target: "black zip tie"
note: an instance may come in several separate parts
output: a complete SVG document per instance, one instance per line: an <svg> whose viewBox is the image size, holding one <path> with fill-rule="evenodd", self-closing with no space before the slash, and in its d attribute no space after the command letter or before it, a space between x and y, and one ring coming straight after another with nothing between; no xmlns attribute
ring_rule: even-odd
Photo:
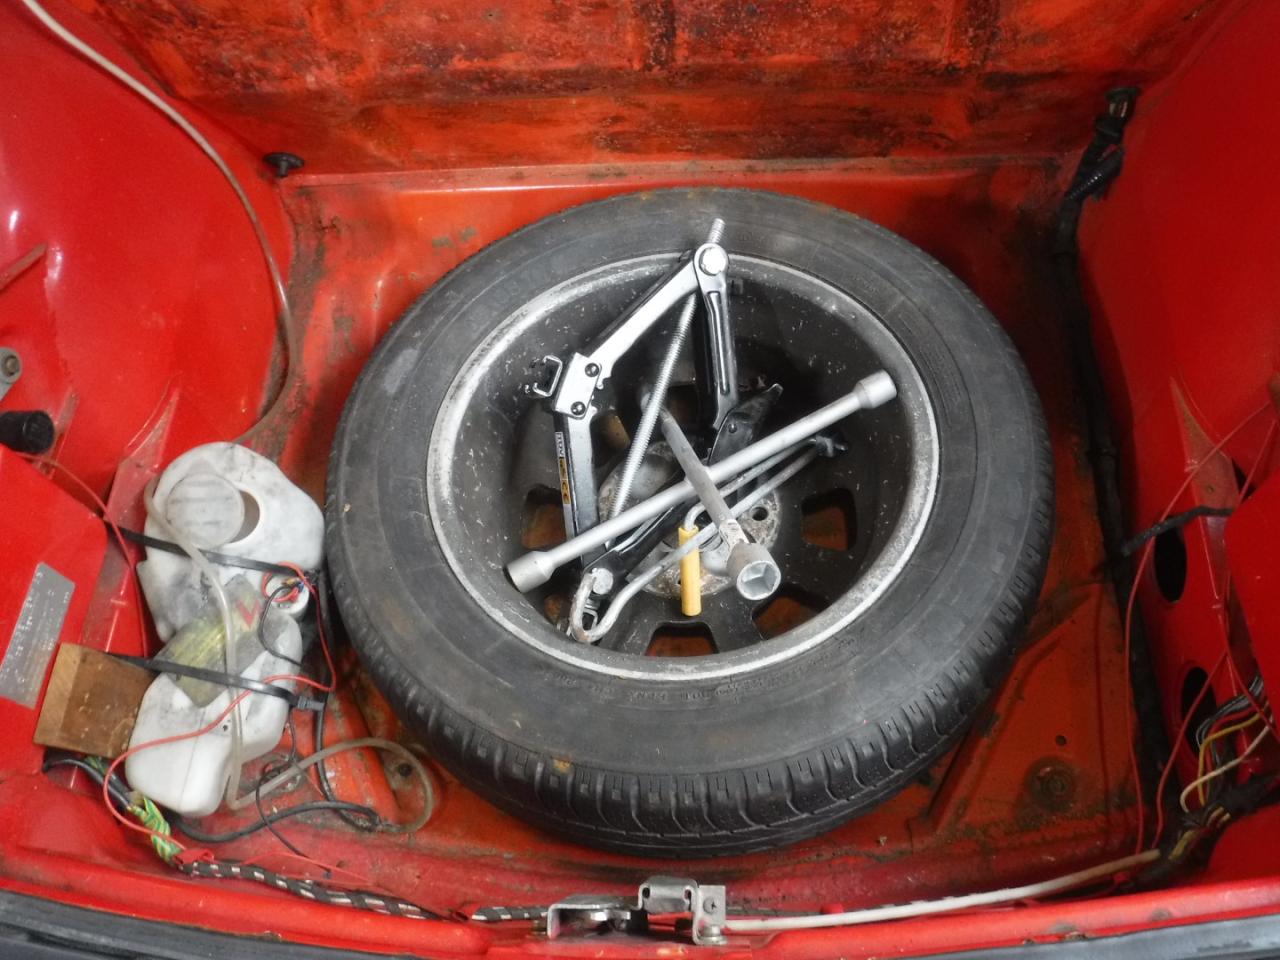
<svg viewBox="0 0 1280 960"><path fill-rule="evenodd" d="M232 687L279 698L287 701L292 709L318 710L323 702L301 694L296 694L283 687L240 676L235 676L222 672L180 663L119 654L112 654L115 658L157 673L164 673L187 677L223 686Z"/></svg>
<svg viewBox="0 0 1280 960"><path fill-rule="evenodd" d="M1121 545L1121 553L1127 557L1134 554L1148 541L1170 530L1178 528L1200 517L1227 517L1233 513L1233 508L1223 507L1198 506L1171 516L1136 535Z"/></svg>
<svg viewBox="0 0 1280 960"><path fill-rule="evenodd" d="M201 549L201 554L210 562L217 565L247 569L281 576L296 577L297 573L293 568L279 564ZM125 539L136 544L189 558L187 552L177 544L120 526L119 531Z"/></svg>

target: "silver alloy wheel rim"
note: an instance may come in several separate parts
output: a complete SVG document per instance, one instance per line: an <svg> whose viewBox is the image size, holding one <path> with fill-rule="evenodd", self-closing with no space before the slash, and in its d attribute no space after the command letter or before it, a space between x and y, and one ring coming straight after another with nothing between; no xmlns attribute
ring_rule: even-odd
<svg viewBox="0 0 1280 960"><path fill-rule="evenodd" d="M766 286L784 284L833 316L856 318L859 336L895 381L913 451L901 509L884 545L848 590L816 616L792 630L732 652L696 657L645 657L582 645L559 633L529 602L494 602L495 592L508 601L515 588L500 589L492 575L515 555L483 561L489 584L481 583L457 547L465 539L458 523L453 485L461 468L457 445L484 378L500 364L510 365L515 346L552 315L600 290L628 282L643 287L670 268L672 256L652 256L608 264L556 285L502 320L473 352L455 376L436 416L428 446L426 491L430 521L451 570L482 611L506 631L557 662L610 677L657 681L701 681L726 679L777 664L809 651L852 623L888 589L906 565L922 537L934 504L938 478L939 446L936 418L923 381L903 346L872 312L844 291L783 263L737 255L731 259L733 276Z"/></svg>

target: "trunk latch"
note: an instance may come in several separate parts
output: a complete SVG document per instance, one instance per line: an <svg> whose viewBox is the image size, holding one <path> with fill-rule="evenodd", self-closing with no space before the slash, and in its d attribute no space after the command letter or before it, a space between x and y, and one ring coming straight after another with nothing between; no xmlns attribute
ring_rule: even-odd
<svg viewBox="0 0 1280 960"><path fill-rule="evenodd" d="M692 940L695 945L720 945L726 942L723 930L725 922L725 887L721 885L699 885L695 880L654 875L641 884L634 902L622 897L603 895L572 895L551 906L547 911L546 930L548 938L554 939L569 931L598 931L605 929L634 933L647 932L651 917L676 915L689 918Z"/></svg>

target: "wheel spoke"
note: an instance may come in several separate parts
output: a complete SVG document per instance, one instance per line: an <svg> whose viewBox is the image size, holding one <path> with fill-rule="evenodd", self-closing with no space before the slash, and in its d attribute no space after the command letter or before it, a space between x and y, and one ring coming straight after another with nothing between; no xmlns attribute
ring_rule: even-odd
<svg viewBox="0 0 1280 960"><path fill-rule="evenodd" d="M615 626L596 643L596 647L634 655L644 655L649 648L654 624L661 621L667 615L664 610L666 604L662 598L642 592L631 601Z"/></svg>
<svg viewBox="0 0 1280 960"><path fill-rule="evenodd" d="M753 619L751 605L730 588L716 595L704 598L702 614L696 619L708 626L717 652L724 653L743 648L760 641L762 636Z"/></svg>
<svg viewBox="0 0 1280 960"><path fill-rule="evenodd" d="M793 543L775 545L774 556L780 567L784 582L794 584L831 602L846 590L852 581L855 565L852 559L847 553L828 550L808 543L797 537Z"/></svg>

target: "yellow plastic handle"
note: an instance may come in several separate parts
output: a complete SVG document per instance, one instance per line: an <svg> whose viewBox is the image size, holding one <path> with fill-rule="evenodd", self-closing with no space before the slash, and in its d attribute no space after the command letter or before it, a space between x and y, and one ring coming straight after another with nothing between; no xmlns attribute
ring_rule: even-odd
<svg viewBox="0 0 1280 960"><path fill-rule="evenodd" d="M680 588L682 613L686 616L698 616L702 613L701 592L701 574L700 553L699 549L695 549L680 560ZM678 544L683 545L698 534L698 527L687 528L682 525L678 530Z"/></svg>

